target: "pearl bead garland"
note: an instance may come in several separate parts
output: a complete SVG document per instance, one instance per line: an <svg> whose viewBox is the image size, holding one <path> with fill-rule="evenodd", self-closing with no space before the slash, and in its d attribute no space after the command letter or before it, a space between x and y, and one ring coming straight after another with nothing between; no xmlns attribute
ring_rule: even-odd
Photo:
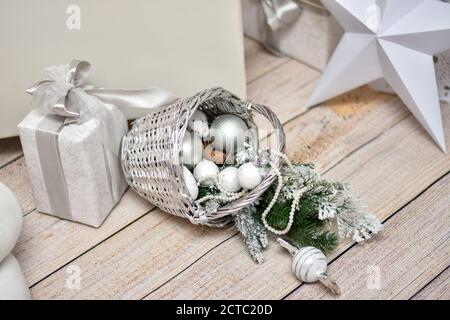
<svg viewBox="0 0 450 320"><path fill-rule="evenodd" d="M294 220L295 211L301 197L306 190L307 192L307 188L305 187L299 190L294 197L289 215L288 222L287 226L282 230L278 230L274 228L269 225L266 218L269 213L272 209L279 197L283 184L283 178L280 171L277 167L273 161L270 161L270 165L272 169L278 177L278 184L273 198L267 207L262 214L262 222L266 229L273 233L277 235L283 235L288 233L292 227ZM271 154L281 157L288 165L291 170L295 171L295 169L290 161L285 154L279 152L271 149Z"/></svg>

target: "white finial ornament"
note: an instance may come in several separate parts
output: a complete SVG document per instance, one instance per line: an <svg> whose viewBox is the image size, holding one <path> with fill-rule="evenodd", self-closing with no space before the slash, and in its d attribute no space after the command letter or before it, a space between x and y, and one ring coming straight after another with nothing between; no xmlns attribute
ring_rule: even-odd
<svg viewBox="0 0 450 320"><path fill-rule="evenodd" d="M281 238L276 239L281 246L288 250L293 257L292 266L292 271L299 280L310 283L319 281L328 288L333 295L340 295L340 290L336 283L330 279L326 273L327 269L327 263L326 258L322 251L314 247L308 247L298 248L288 241Z"/></svg>

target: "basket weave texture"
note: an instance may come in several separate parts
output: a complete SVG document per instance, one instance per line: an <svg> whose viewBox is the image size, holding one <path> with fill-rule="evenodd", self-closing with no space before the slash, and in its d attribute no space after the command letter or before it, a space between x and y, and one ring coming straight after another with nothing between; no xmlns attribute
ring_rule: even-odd
<svg viewBox="0 0 450 320"><path fill-rule="evenodd" d="M135 121L130 131L124 138L122 144L122 166L128 183L137 193L159 208L168 213L189 219L192 223L218 227L223 227L231 221L232 215L258 199L274 181L276 177L275 171L271 170L257 187L247 193L242 197L221 207L214 213L206 213L203 208L196 205L190 196L184 181L182 164L180 161L182 141L186 131L188 120L199 107L211 120L222 114L234 114L242 118L251 129L257 129L253 121L253 112L257 112L267 118L273 124L276 143L275 149L283 153L285 144L285 135L280 122L276 115L267 107L242 100L222 88L213 88L200 92L193 96L177 101ZM276 166L281 167L281 159L275 159Z"/></svg>

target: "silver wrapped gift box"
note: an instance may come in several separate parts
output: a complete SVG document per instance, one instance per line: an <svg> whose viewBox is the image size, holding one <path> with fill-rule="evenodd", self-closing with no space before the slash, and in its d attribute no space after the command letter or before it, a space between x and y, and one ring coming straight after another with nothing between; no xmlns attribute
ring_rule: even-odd
<svg viewBox="0 0 450 320"><path fill-rule="evenodd" d="M84 90L81 85L90 68L89 63L74 60L70 65L52 67L47 69L47 79L34 86L29 92L33 94L32 105L33 109L18 126L26 163L30 178L37 210L65 219L71 220L96 227L100 226L111 210L121 198L127 186L121 167L119 154L121 141L128 129L126 118L116 106L108 104Z"/></svg>
<svg viewBox="0 0 450 320"><path fill-rule="evenodd" d="M302 62L320 71L324 70L344 31L337 22L323 6L319 0L241 0L243 16L244 32L249 37L265 44L266 46Z"/></svg>

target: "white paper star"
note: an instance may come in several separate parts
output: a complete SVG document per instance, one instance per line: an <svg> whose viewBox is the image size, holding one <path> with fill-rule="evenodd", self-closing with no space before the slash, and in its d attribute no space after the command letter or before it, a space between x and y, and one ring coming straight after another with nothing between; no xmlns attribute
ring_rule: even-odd
<svg viewBox="0 0 450 320"><path fill-rule="evenodd" d="M323 3L339 22L346 31L308 102L307 107L315 105L348 91L381 78L386 80L442 150L446 150L433 58L434 55L450 48L450 4L432 0L322 0Z"/></svg>

